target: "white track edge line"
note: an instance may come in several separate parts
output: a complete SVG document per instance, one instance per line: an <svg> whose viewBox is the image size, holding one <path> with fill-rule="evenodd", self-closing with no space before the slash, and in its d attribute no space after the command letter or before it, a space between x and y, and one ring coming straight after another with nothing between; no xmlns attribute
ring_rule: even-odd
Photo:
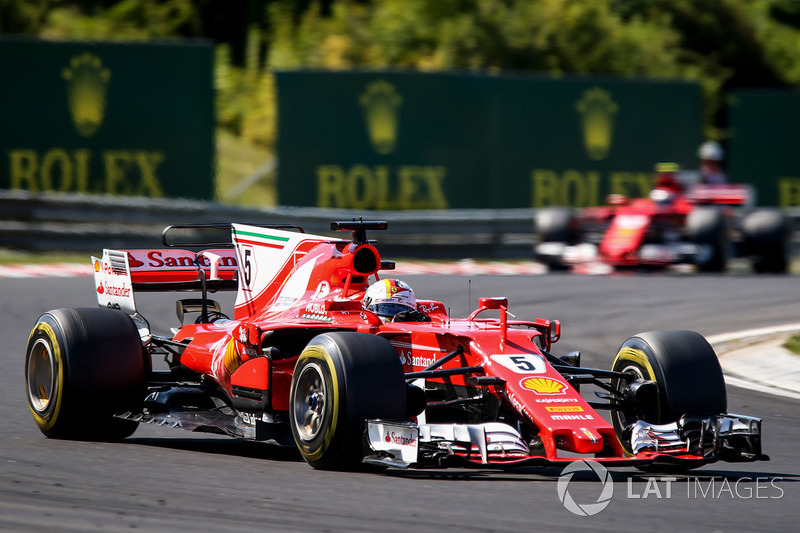
<svg viewBox="0 0 800 533"><path fill-rule="evenodd" d="M706 336L707 341L711 344L716 344L729 342L735 340L752 338L767 335L781 333L786 333L796 331L800 331L800 323L794 323L775 326L771 326L747 330L741 330L734 332Z"/></svg>
<svg viewBox="0 0 800 533"><path fill-rule="evenodd" d="M800 331L800 323L794 323L733 332L709 336L706 338L710 344L721 344L737 340L760 337L767 335ZM757 381L751 380L725 373L724 377L726 384L741 388L793 399L800 399L800 393L767 385Z"/></svg>
<svg viewBox="0 0 800 533"><path fill-rule="evenodd" d="M800 393L798 393L765 385L761 383L725 374L724 377L726 385L730 385L736 387L768 394L794 399L800 400Z"/></svg>

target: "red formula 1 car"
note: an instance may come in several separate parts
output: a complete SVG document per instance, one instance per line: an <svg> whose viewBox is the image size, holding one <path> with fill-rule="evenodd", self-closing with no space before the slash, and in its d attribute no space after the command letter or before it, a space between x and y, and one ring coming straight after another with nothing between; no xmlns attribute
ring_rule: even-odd
<svg viewBox="0 0 800 533"><path fill-rule="evenodd" d="M787 220L779 210L753 210L742 216L739 212L752 203L752 192L748 185L695 185L687 190L675 177L666 172L659 179L649 198L631 199L618 195L609 195L610 205L586 209L580 216L565 208L545 208L537 213L535 224L537 258L552 268L577 268L592 263L617 267L663 267L678 264L693 264L701 271L723 272L731 255L750 258L754 272L786 273L790 260L790 234Z"/></svg>
<svg viewBox="0 0 800 533"><path fill-rule="evenodd" d="M164 231L165 250L104 251L102 258L93 258L99 308L63 308L44 313L37 321L27 344L25 367L27 399L35 421L45 436L57 438L116 439L129 437L142 422L295 446L310 465L319 468L349 468L365 463L401 468L458 465L496 467L562 464L582 458L626 466L688 468L719 460L748 461L767 459L761 452L761 419L726 413L725 383L714 351L700 334L682 330L646 332L624 341L610 370L581 367L579 352L556 356L549 352L562 333L557 320L511 318L507 298L485 297L467 318L450 317L442 302L417 299L417 309L389 322L361 305L366 289L381 273L394 268L367 239L366 231L387 229L386 222L334 222L331 229L351 231L352 239L342 240L274 226L229 225L232 243L198 251L172 241L176 231L201 230L209 226L171 226ZM170 337L156 335L136 307L135 294L144 291L179 291L196 290L201 297L177 300L178 325ZM238 291L232 319L227 317L208 293L228 289ZM610 411L610 423L597 412Z"/></svg>

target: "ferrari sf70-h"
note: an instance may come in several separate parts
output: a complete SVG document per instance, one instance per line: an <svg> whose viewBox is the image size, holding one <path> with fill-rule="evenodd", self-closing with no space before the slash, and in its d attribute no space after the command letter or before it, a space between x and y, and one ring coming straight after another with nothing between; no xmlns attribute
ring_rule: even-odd
<svg viewBox="0 0 800 533"><path fill-rule="evenodd" d="M347 239L308 234L287 226L225 225L231 241L201 245L176 242L171 236L207 230L209 226L171 226L165 230L163 250L107 250L93 260L98 308L61 308L42 313L31 332L24 359L27 401L38 428L48 437L110 440L127 438L142 422L296 447L309 464L317 468L353 468L365 463L392 468L466 466L482 468L564 464L583 458L603 463L651 468L691 468L715 461L753 461L767 458L761 451L761 419L727 412L725 383L714 350L700 334L684 330L649 331L623 341L609 370L581 367L578 351L554 356L552 348L562 334L558 320L513 318L506 297L482 297L468 317L452 317L442 301L417 300L417 313L390 322L363 307L362 299L369 284L391 272L395 263L383 260L365 232L387 229L386 222L334 222L331 229L351 232ZM171 335L156 335L137 307L135 295L145 291L195 291L194 297L176 300L177 319ZM210 295L223 290L238 291L231 318Z"/></svg>
<svg viewBox="0 0 800 533"><path fill-rule="evenodd" d="M543 208L536 215L534 232L537 241L535 252L538 259L553 269L591 270L592 264L609 268L657 268L683 264L690 265L703 272L720 272L725 270L731 257L749 258L754 271L760 273L786 273L790 260L790 233L787 218L778 210L749 208L754 194L748 185L696 185L687 189L676 179L668 175L660 179L648 198L631 199L620 195L609 195L609 205L587 208L581 212L559 207Z"/></svg>

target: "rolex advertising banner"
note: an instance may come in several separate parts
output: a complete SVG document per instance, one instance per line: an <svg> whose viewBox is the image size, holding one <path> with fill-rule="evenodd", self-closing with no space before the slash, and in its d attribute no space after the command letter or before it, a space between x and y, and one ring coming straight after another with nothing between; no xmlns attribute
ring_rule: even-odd
<svg viewBox="0 0 800 533"><path fill-rule="evenodd" d="M800 207L800 159L797 146L797 126L800 122L800 91L750 90L731 93L729 110L729 123L732 134L728 144L729 151L728 170L732 181L751 183L756 190L758 204L767 206Z"/></svg>
<svg viewBox="0 0 800 533"><path fill-rule="evenodd" d="M213 193L214 116L213 111L212 48L210 44L126 44L39 41L35 40L0 40L0 66L4 79L0 87L1 126L0 131L0 189L15 189L156 197L184 197L211 200Z"/></svg>
<svg viewBox="0 0 800 533"><path fill-rule="evenodd" d="M603 204L608 193L644 196L652 189L654 163L670 160L690 169L696 166L696 150L701 141L702 111L700 87L689 83L596 79L382 72L338 72L298 71L277 73L278 117L279 202L283 205L360 209L514 208L562 205L581 207Z"/></svg>

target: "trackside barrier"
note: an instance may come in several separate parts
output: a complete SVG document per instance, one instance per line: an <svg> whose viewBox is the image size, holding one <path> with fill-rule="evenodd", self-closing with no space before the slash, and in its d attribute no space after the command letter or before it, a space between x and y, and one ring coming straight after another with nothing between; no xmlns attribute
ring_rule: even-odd
<svg viewBox="0 0 800 533"><path fill-rule="evenodd" d="M389 231L369 233L369 238L377 240L383 255L388 259L407 257L432 259L481 258L526 258L531 256L534 211L530 209L421 211L359 211L311 208L295 208L249 209L191 200L90 196L55 193L32 194L26 191L0 191L0 247L34 251L78 251L97 252L105 248L142 248L161 247L161 233L164 227L171 224L234 222L259 224L282 223L298 225L310 233L334 236L329 223L334 220L348 220L356 218L389 220ZM340 238L350 238L345 233Z"/></svg>
<svg viewBox="0 0 800 533"><path fill-rule="evenodd" d="M334 220L348 220L358 216L389 221L389 232L371 232L369 237L378 241L383 255L388 258L456 259L460 258L499 259L529 258L532 254L534 209L417 211L352 211L312 208L295 208L249 209L191 200L90 196L53 193L32 194L26 191L0 191L0 247L32 251L77 251L98 252L104 248L142 248L161 247L161 232L165 226L172 224L235 222L259 224L282 223L302 226L307 232L334 236L329 223ZM796 241L800 231L800 208L788 211Z"/></svg>

